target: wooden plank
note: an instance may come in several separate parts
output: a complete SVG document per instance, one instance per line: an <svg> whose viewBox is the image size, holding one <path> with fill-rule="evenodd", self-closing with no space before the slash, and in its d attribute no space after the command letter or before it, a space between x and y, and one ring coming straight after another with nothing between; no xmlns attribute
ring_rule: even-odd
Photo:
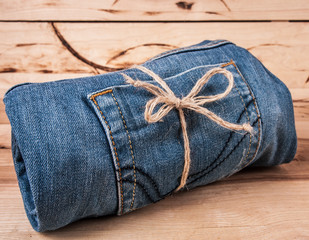
<svg viewBox="0 0 309 240"><path fill-rule="evenodd" d="M0 23L0 47L2 62L0 69L1 88L5 88L21 82L30 81L45 80L44 74L41 79L31 75L44 73L59 74L96 74L127 67L144 61L164 51L178 47L188 46L206 39L227 39L247 49L261 60L265 66L291 88L301 88L309 86L309 70L308 66L309 58L309 23L272 22L272 23L135 23L56 23L54 28L48 23ZM70 52L68 47L63 46L65 40L74 50L74 55ZM55 30L62 35L62 43L56 34ZM80 55L84 58L82 62Z"/></svg>
<svg viewBox="0 0 309 240"><path fill-rule="evenodd" d="M309 71L307 63L309 62L309 23L230 23L226 24L220 23L187 23L183 24L173 23L136 23L94 24L78 23L74 24L64 23L54 25L58 30L79 54L99 65L111 68L126 67L132 64L141 62L163 51L177 47L186 46L203 40L205 35L213 39L225 34L225 38L247 48L255 55L275 74L285 82L292 92L294 100L296 120L302 121L301 126L307 127L308 111L308 82ZM0 37L1 41L0 48L2 60L0 79L0 123L9 123L4 111L3 96L7 89L16 84L24 82L40 82L65 78L85 76L105 72L81 61L71 54L61 43L55 33L55 29L48 23L0 23L1 28ZM307 130L299 131L301 135L307 137ZM181 33L188 31L190 37ZM258 34L263 32L263 38Z"/></svg>
<svg viewBox="0 0 309 240"><path fill-rule="evenodd" d="M309 122L307 121L296 121L295 123L296 127L296 130L298 138L307 139L308 139L309 127Z"/></svg>
<svg viewBox="0 0 309 240"><path fill-rule="evenodd" d="M11 166L1 166L0 169L0 184L15 184L17 181L17 179L14 168Z"/></svg>
<svg viewBox="0 0 309 240"><path fill-rule="evenodd" d="M11 147L11 126L8 124L0 124L0 149L7 149Z"/></svg>
<svg viewBox="0 0 309 240"><path fill-rule="evenodd" d="M289 22L285 20L309 20L309 0L286 1L208 0L177 1L165 0L132 1L114 0L99 1L45 0L10 1L0 0L0 24L0 203L0 239L191 239L309 239L309 125L309 22ZM291 163L269 168L248 168L224 180L186 192L181 192L159 202L121 217L113 216L82 220L56 231L42 234L34 232L27 219L19 190L11 153L10 125L4 111L3 94L13 85L25 82L40 82L94 75L127 67L144 61L151 57L164 51L197 43L206 39L227 39L247 49L261 60L267 68L281 79L290 89L293 100L298 138L298 147L295 159ZM200 21L230 21L232 20L278 20L281 22L197 22ZM43 21L57 21L53 25ZM8 21L35 21L33 22L10 22ZM73 21L64 24L58 21Z"/></svg>
<svg viewBox="0 0 309 240"><path fill-rule="evenodd" d="M0 208L0 222L1 230L0 237L5 233L8 238L24 238L30 235L34 240L45 236L49 239L66 237L70 239L75 239L77 235L83 238L87 235L90 239L112 239L125 236L129 231L132 237L139 236L143 239L159 238L165 236L182 239L177 230L181 230L192 237L199 237L207 233L208 237L212 238L226 234L232 234L232 239L248 236L253 239L261 239L261 235L266 239L279 237L283 230L289 238L304 236L309 236L307 232L309 212L309 196L308 191L304 191L309 183L309 165L308 140L300 140L296 158L291 163L269 168L257 168L244 170L222 181L186 192L179 193L160 202L121 217L104 217L96 219L81 220L55 232L51 232L43 235L36 233L32 230L24 212L23 205L17 184L13 166L0 167L0 176L6 170L5 177L0 178L0 197L2 204ZM0 156L9 155L10 150L0 149ZM274 228L281 231L270 231ZM188 226L188 218L192 219ZM259 238L254 238L256 233ZM293 227L289 224L293 221Z"/></svg>
<svg viewBox="0 0 309 240"><path fill-rule="evenodd" d="M98 0L88 1L82 1L54 0L30 0L24 1L20 0L10 1L1 0L0 5L1 11L0 20L32 20L48 21L52 20L63 21L141 21L177 21L181 20L192 21L196 20L200 21L211 20L306 20L309 16L309 2L305 0L284 1L280 0L269 1L265 0L255 1L240 0L236 1L228 0L194 0L190 1L168 0L147 0L149 1L137 0L126 1L120 0L110 0L102 1Z"/></svg>
<svg viewBox="0 0 309 240"><path fill-rule="evenodd" d="M7 239L116 239L204 239L206 235L208 239L307 239L309 235L309 191L304 191L308 186L309 180L281 181L265 181L261 180L247 183L217 183L195 189L189 192L182 192L149 206L120 217L114 216L80 220L56 231L41 234L34 231L27 220L20 194L17 185L0 185L0 197L1 201L0 210L0 238Z"/></svg>
<svg viewBox="0 0 309 240"><path fill-rule="evenodd" d="M13 165L13 163L11 149L1 148L0 148L0 167L5 167L9 166L12 167Z"/></svg>
<svg viewBox="0 0 309 240"><path fill-rule="evenodd" d="M7 73L3 72L1 73L0 74L0 96L2 97L5 92L11 87L16 84L18 84L26 82L41 82L54 81L62 79L67 79L83 77L94 75L94 73L86 73L88 72L82 73L41 73L31 72L27 73L19 72L15 72ZM3 61L2 58L1 61Z"/></svg>
<svg viewBox="0 0 309 240"><path fill-rule="evenodd" d="M304 89L298 88L291 88L290 91L292 96L294 109L294 113L296 121L297 122L308 122L309 118L309 88L302 88Z"/></svg>

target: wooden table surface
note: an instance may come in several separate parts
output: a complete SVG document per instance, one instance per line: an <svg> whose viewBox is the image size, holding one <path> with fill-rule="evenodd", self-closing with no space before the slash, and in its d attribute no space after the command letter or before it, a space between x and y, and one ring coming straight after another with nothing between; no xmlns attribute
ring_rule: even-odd
<svg viewBox="0 0 309 240"><path fill-rule="evenodd" d="M309 21L309 0L286 1L282 0L267 1L227 0L192 0L188 1L158 0L110 0L102 1L44 0L10 1L0 0L0 159L0 239L201 239L309 239ZM170 49L191 45L207 39L227 39L247 49L262 61L264 65L287 85L293 97L298 138L298 150L295 159L289 164L268 168L245 170L223 181L177 194L159 202L121 217L104 217L79 221L59 230L42 234L34 231L27 220L17 182L10 149L10 125L4 111L3 96L7 89L16 84L24 82L39 82L93 75L128 67L133 64L140 63L157 54Z"/></svg>

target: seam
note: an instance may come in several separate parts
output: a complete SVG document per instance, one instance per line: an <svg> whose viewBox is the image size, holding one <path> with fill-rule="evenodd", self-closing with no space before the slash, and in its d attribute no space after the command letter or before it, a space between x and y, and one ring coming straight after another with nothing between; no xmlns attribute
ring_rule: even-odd
<svg viewBox="0 0 309 240"><path fill-rule="evenodd" d="M152 203L156 202L157 201L153 200L147 189L146 189L144 185L137 181L135 183L141 188L147 197ZM124 182L134 183L132 182L135 182L129 179L123 179Z"/></svg>
<svg viewBox="0 0 309 240"><path fill-rule="evenodd" d="M235 150L240 144L246 136L249 133L246 133L238 142L226 157L221 160L222 161L217 162L217 164L212 168L208 171L202 175L198 177L191 182L189 183L191 184L197 181L198 180L211 172L221 165Z"/></svg>
<svg viewBox="0 0 309 240"><path fill-rule="evenodd" d="M162 196L161 193L160 193L157 185L153 178L148 174L139 168L137 167L135 167L135 170L139 173L147 178L148 178L148 179L152 185L154 187L155 191L160 198L163 198L163 194ZM122 170L130 170L134 169L130 166L125 166L127 167L122 167Z"/></svg>
<svg viewBox="0 0 309 240"><path fill-rule="evenodd" d="M109 130L109 132L112 142L116 158L118 167L118 170L120 178L119 182L120 182L121 201L121 214L123 214L123 188L121 171L120 164L117 151L116 145L113 137L112 134L111 128L108 123L96 100L94 99L98 96L103 95L107 93L111 93L112 91L113 90L109 89L108 90L101 92L95 94L90 97L90 98L94 103L102 116Z"/></svg>
<svg viewBox="0 0 309 240"><path fill-rule="evenodd" d="M217 45L219 45L219 46L223 44L231 43L230 41L226 40L220 40L216 41L213 41L203 45L199 46L192 46L180 48L178 48L168 51L164 53L162 53L148 60L147 62L160 59L161 58L169 56L174 54L181 53L188 51L193 51L204 50L213 47Z"/></svg>
<svg viewBox="0 0 309 240"><path fill-rule="evenodd" d="M200 173L205 171L215 163L222 155L222 154L227 146L227 145L231 139L232 135L230 132L230 135L225 145L219 154L213 162L204 169L200 171L197 173L191 175L187 178L192 178L192 177L197 175ZM234 86L238 93L241 100L243 104L248 122L250 123L250 120L248 112L247 107L236 84L232 85ZM246 161L250 152L252 143L252 138L251 134L250 134L248 151L244 160L245 161ZM236 68L232 59L230 62L221 65L221 67L225 67L231 65L232 65ZM237 121L238 122L243 113L243 111ZM218 164L215 168L219 166ZM191 183L195 181L194 179ZM204 173L203 176L205 175Z"/></svg>
<svg viewBox="0 0 309 240"><path fill-rule="evenodd" d="M196 173L189 176L188 179L189 179L205 171L211 167L221 156L230 140L231 140L232 135L230 132L230 135L223 148L220 152L216 159L209 165L204 169ZM235 66L234 67L245 83L249 91L252 98L253 99L249 101L248 106L249 106L252 101L255 103L255 99L248 85L241 74L237 68L237 67L233 60L231 58L230 62L221 65L221 67L225 67L231 65ZM242 116L244 110L245 110L246 115L249 122L250 124L250 119L248 113L247 107L241 94L235 83L234 85L244 106L244 109L242 112L237 122L239 121L241 116ZM249 155L251 149L252 141L252 135L250 134L248 151L247 152L245 159L243 161L245 162L247 159ZM219 165L218 163L211 171L205 173L201 176L193 180L190 184L194 182L207 174L212 171L222 163L222 161L221 160ZM259 120L259 115L256 108L256 104L255 109L257 113L258 118ZM259 134L260 132L260 123L259 125ZM232 152L231 152L227 155L230 156ZM256 149L253 158L257 150L257 147ZM225 160L228 158L226 157L223 159ZM234 146L233 151L236 149ZM244 138L244 136L241 140L241 142ZM249 162L249 164L252 160L252 158ZM246 136L247 134L243 135ZM259 136L260 138L260 133Z"/></svg>
<svg viewBox="0 0 309 240"><path fill-rule="evenodd" d="M207 68L212 66L214 67L218 66L222 66L225 64L223 63L215 63L217 64L213 64L203 65L197 66L186 70L178 73L174 75L170 76L166 78L164 78L164 81L168 82L169 81L174 78L176 78L189 72L204 68ZM148 80L143 80L143 82L148 82L152 83L153 81L154 80L146 79ZM126 85L118 85L120 86L115 86L119 88L126 87L128 86ZM130 70L129 68L128 70Z"/></svg>
<svg viewBox="0 0 309 240"><path fill-rule="evenodd" d="M235 87L237 90L241 99L241 100L243 103L245 110L245 111L247 118L247 119L250 124L250 120L247 108L242 96L241 95L240 91L239 90L235 84ZM245 159L243 161L245 162L247 159L249 155L249 153L251 149L252 140L252 136L253 135L249 134L250 138L249 139L249 145L247 153Z"/></svg>
<svg viewBox="0 0 309 240"><path fill-rule="evenodd" d="M217 157L216 158L209 166L204 169L189 176L188 179L190 179L197 175L198 175L205 171L215 163L222 155L227 146L235 132L230 132L229 137L224 146ZM237 123L239 122L242 116L246 109L245 107L239 116L238 120L237 118ZM247 104L246 106L248 107L252 102L254 100L250 100Z"/></svg>
<svg viewBox="0 0 309 240"><path fill-rule="evenodd" d="M224 67L229 65L233 65L236 70L241 77L243 81L246 85L253 100L254 106L255 106L255 110L257 114L258 120L260 117L260 116L257 110L256 100L247 82L244 78L240 71L239 71L237 66L235 62L231 58L230 62L223 65L220 67ZM260 133L260 121L258 121L258 133L259 131L258 139L258 143L255 151L252 158L246 165L247 166L254 158L257 152L260 141L261 134ZM246 161L250 151L251 145L252 140L251 142L252 137L250 133L250 144L249 149L247 153L246 158L245 157L244 162ZM248 118L249 122L251 121ZM235 87L237 88L236 85ZM237 90L239 91L238 88ZM243 99L242 100L244 103ZM248 117L248 112L247 115Z"/></svg>
<svg viewBox="0 0 309 240"><path fill-rule="evenodd" d="M258 113L256 100L247 82L244 78L240 71L239 71L237 66L235 62L232 59L231 61L232 63L235 68L239 74L246 85L250 93L250 94L254 101L253 101L255 108L255 110L257 114L257 119L259 120L260 118L260 114ZM258 121L258 131L259 133L257 145L256 149L251 160L249 161L248 162L246 166L251 163L254 159L258 149L259 143L260 145L261 129L260 131L261 126L260 121ZM250 135L251 137L251 134Z"/></svg>
<svg viewBox="0 0 309 240"><path fill-rule="evenodd" d="M214 170L219 166L231 155L244 139L248 133L246 133L238 142L226 157L218 163L217 164L216 166L211 169L207 172L195 179L191 182L189 183L191 184L195 182L201 178L208 174ZM253 124L252 123L253 127L257 121L258 122L260 118L258 116L257 118Z"/></svg>
<svg viewBox="0 0 309 240"><path fill-rule="evenodd" d="M111 94L116 104L122 119L122 121L126 131L129 143L131 158L132 156L133 167L134 185L133 189L131 205L130 206L130 211L133 207L134 201L135 200L136 182L136 174L135 163L135 159L132 144L131 138L129 133L127 125L119 105L117 100L114 95L113 91L111 91Z"/></svg>
<svg viewBox="0 0 309 240"><path fill-rule="evenodd" d="M202 65L191 68L179 73L178 73L175 75L169 76L171 77L164 78L165 81L168 81L173 78L176 78L189 72L202 68L207 68L212 66L215 67L219 65L221 65L221 63L218 63L216 64Z"/></svg>

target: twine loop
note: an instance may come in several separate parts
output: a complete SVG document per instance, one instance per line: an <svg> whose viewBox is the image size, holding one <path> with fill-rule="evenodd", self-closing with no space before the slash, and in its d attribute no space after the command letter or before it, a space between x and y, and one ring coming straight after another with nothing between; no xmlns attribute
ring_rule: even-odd
<svg viewBox="0 0 309 240"><path fill-rule="evenodd" d="M204 115L221 126L230 130L239 131L243 130L251 134L253 131L253 127L248 123L240 124L236 124L225 121L214 113L203 106L204 104L216 101L225 97L231 92L234 82L233 74L227 70L219 67L213 68L206 72L196 83L188 95L180 99L181 98L176 97L172 90L168 86L164 80L152 71L142 66L134 66L138 69L152 77L161 87L159 87L148 82L138 80L134 80L129 76L122 73L123 77L125 78L126 82L136 87L142 87L151 93L156 97L151 99L146 103L144 115L146 121L150 123L158 122L173 109L176 108L179 113L180 121L183 134L184 144L184 166L180 183L176 190L176 192L185 186L188 176L191 162L189 141L186 122L183 109L189 109ZM228 79L229 83L224 92L215 95L203 96L197 96L197 95L214 74L223 74ZM161 105L158 110L154 112L155 107L160 104Z"/></svg>

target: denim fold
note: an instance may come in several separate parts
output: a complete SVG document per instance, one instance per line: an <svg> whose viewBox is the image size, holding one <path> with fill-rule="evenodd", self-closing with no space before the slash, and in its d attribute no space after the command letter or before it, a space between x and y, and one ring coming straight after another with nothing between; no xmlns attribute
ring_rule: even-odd
<svg viewBox="0 0 309 240"><path fill-rule="evenodd" d="M184 165L184 143L177 109L171 110L161 121L150 123L146 121L144 115L146 102L155 97L145 89L135 87L127 83L122 74L126 74L132 78L158 85L152 77L133 67L124 70L93 76L39 83L28 82L16 85L9 89L4 96L5 110L11 125L12 154L17 177L27 216L34 230L41 232L60 228L79 219L109 215L123 215L152 203L159 201L174 193L180 182ZM246 167L272 166L291 162L295 156L297 145L292 98L288 88L255 57L245 49L227 40L207 40L197 44L164 52L141 64L161 77L167 84L177 97L181 98L189 93L198 80L208 71L217 67L225 69L233 74L234 82L231 92L224 98L208 103L203 106L228 122L239 124L248 123L253 127L253 133L231 130L222 127L205 116L191 110L184 109L191 152L191 161L189 174L184 190L188 190L211 183L230 176ZM221 74L215 74L200 91L199 96L210 96L224 92L228 85L227 79Z"/></svg>

